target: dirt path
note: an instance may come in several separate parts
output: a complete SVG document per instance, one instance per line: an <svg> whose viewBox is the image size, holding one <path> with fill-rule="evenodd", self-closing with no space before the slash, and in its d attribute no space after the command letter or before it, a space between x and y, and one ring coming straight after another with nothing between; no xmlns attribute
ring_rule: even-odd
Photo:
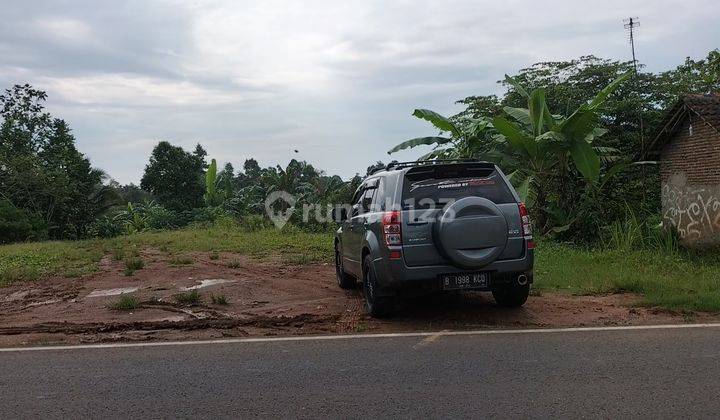
<svg viewBox="0 0 720 420"><path fill-rule="evenodd" d="M201 339L225 337L460 329L654 324L716 320L717 316L705 314L682 315L656 309L632 307L637 297L629 295L586 296L578 297L556 294L533 295L523 308L511 310L497 307L489 294L472 292L431 296L404 301L396 316L388 320L374 320L364 315L360 291L342 291L335 285L334 268L327 264L293 265L259 262L243 255L226 254L212 260L207 254L191 254L192 265L172 266L168 257L159 251L145 251L142 256L147 266L130 277L124 276L122 263L105 257L100 265L102 271L94 275L76 279L53 278L35 282L19 283L0 289L0 346L145 340ZM138 308L128 311L113 310L108 307L118 300L121 293L133 294L140 303ZM193 306L176 303L175 295L194 291L200 294L201 301ZM224 297L228 304L213 304L210 296Z"/></svg>

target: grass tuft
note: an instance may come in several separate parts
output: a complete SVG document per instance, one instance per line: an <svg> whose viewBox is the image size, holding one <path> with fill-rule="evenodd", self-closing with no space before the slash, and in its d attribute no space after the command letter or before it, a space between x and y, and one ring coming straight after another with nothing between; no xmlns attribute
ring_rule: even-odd
<svg viewBox="0 0 720 420"><path fill-rule="evenodd" d="M234 260L230 262L227 265L228 268L235 269L240 268L242 264L241 263L239 260Z"/></svg>
<svg viewBox="0 0 720 420"><path fill-rule="evenodd" d="M193 264L193 260L191 257L185 256L176 256L169 259L169 263L174 266L180 266L189 265Z"/></svg>
<svg viewBox="0 0 720 420"><path fill-rule="evenodd" d="M135 271L139 270L143 268L145 264L141 258L133 256L126 259L125 262L124 275L129 276L134 276Z"/></svg>
<svg viewBox="0 0 720 420"><path fill-rule="evenodd" d="M183 293L179 293L174 296L175 300L178 304L185 305L195 305L199 304L201 300L201 296L197 290L193 290Z"/></svg>
<svg viewBox="0 0 720 420"><path fill-rule="evenodd" d="M125 311L134 310L140 307L140 302L135 296L127 294L123 294L118 300L110 304L109 309Z"/></svg>
<svg viewBox="0 0 720 420"><path fill-rule="evenodd" d="M220 305L228 305L229 303L225 295L211 295L211 300L213 304Z"/></svg>

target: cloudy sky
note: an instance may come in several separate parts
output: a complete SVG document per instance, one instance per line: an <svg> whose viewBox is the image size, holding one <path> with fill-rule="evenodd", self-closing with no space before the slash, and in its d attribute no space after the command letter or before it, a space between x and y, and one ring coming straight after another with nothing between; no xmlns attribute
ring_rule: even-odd
<svg viewBox="0 0 720 420"><path fill-rule="evenodd" d="M716 0L655 1L541 1L537 0L467 1L299 1L245 0L187 1L32 1L0 0L0 87L28 82L48 92L48 108L53 114L67 120L74 129L79 149L121 183L138 182L154 143L163 139L190 149L197 141L204 145L210 156L240 167L245 158L254 157L264 166L286 162L292 157L304 159L333 174L350 176L377 160L388 161L387 150L404 139L435 133L429 125L410 116L413 108L429 108L448 115L461 110L454 101L473 94L501 93L496 80L536 61L569 59L585 54L617 59L629 59L629 48L621 19L639 15L641 24L637 38L638 58L651 72L672 68L686 57L701 58L720 44L720 3ZM414 159L420 152L397 154L397 159Z"/></svg>

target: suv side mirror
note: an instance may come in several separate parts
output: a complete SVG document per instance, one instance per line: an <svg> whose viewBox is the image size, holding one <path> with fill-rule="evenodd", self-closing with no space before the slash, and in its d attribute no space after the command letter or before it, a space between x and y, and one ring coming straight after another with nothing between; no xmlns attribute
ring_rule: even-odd
<svg viewBox="0 0 720 420"><path fill-rule="evenodd" d="M347 211L345 207L336 207L332 209L332 218L335 222L340 223L347 219Z"/></svg>

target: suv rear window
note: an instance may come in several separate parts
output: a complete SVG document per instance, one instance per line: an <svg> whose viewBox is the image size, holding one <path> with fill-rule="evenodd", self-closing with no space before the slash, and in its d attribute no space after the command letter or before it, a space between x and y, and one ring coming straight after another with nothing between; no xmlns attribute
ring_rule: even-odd
<svg viewBox="0 0 720 420"><path fill-rule="evenodd" d="M515 199L506 184L497 171L487 169L480 171L455 171L449 172L437 171L408 172L403 186L403 209L428 207L431 203L435 205L444 205L451 201L470 196L479 196L490 200L497 204L515 203Z"/></svg>

